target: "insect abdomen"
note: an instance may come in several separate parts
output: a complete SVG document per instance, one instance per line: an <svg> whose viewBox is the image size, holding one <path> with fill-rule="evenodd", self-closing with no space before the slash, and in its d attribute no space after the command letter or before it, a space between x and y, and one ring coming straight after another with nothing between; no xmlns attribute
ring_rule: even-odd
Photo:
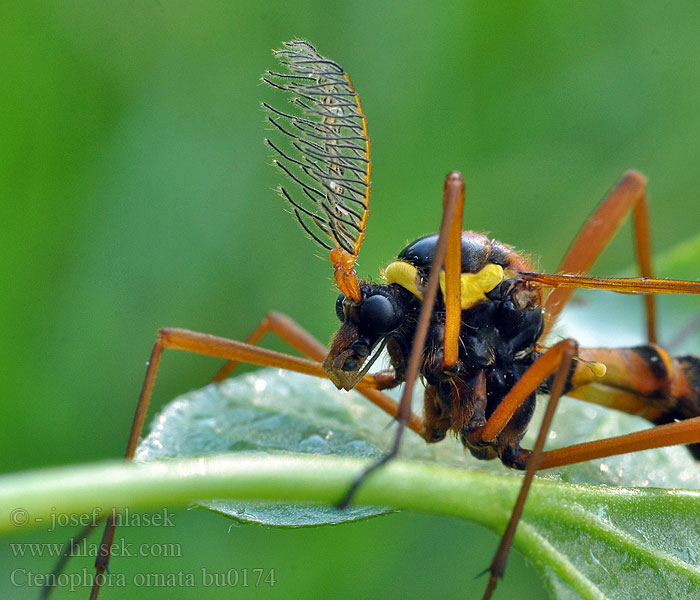
<svg viewBox="0 0 700 600"><path fill-rule="evenodd" d="M596 377L585 362L579 362L570 380L571 388L568 395L642 417L658 425L700 416L700 358L694 356L670 357L667 352L655 344L651 343L633 348L587 348L580 350L579 357L585 361L605 363L607 370L604 376ZM690 444L689 448L694 457L700 461L700 444Z"/></svg>

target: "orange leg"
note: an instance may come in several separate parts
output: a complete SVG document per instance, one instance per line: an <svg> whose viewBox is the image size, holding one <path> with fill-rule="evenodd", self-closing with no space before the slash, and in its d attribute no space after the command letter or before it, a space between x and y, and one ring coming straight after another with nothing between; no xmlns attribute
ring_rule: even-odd
<svg viewBox="0 0 700 600"><path fill-rule="evenodd" d="M646 179L639 171L630 170L625 173L617 185L596 209L578 234L557 270L558 273L577 274L586 274L620 227L628 215L633 209L636 253L642 277L647 278L652 277L649 213L646 195ZM545 336L573 293L573 289L560 288L553 291L546 302L547 323ZM656 342L656 323L653 295L645 295L648 341Z"/></svg>
<svg viewBox="0 0 700 600"><path fill-rule="evenodd" d="M144 423L164 348L175 349L227 359L229 361L216 377L233 363L233 368L240 361L263 366L281 368L323 378L327 378L320 362L272 351L245 343L182 329L167 328L159 330L149 361L145 378L138 402L125 454L127 461L133 458ZM258 335L258 339L268 330L282 332L280 336L302 351L319 357L321 344L286 316L271 312L252 336ZM96 600L109 559L115 531L114 517L109 517L107 522L96 561L96 576L90 599ZM398 416L399 406L395 401L376 389L373 377L369 375L356 386L357 390L392 416ZM409 415L405 421L411 429L422 435L422 421L409 411Z"/></svg>
<svg viewBox="0 0 700 600"><path fill-rule="evenodd" d="M498 581L503 575L511 546L535 473L538 469L544 445L559 399L564 391L573 358L578 353L578 345L573 339L564 339L546 352L535 361L507 395L489 419L481 431L482 440L489 441L494 439L505 426L515 411L548 376L555 373L547 408L533 449L527 462L526 470L517 499L507 526L502 536L497 550L488 569L490 578L482 600L489 600Z"/></svg>
<svg viewBox="0 0 700 600"><path fill-rule="evenodd" d="M561 274L552 274L529 272L522 271L518 275L521 280L534 282L546 287L558 288L555 292L560 290L587 289L607 290L627 294L700 294L700 282L680 280L648 278L591 277Z"/></svg>
<svg viewBox="0 0 700 600"><path fill-rule="evenodd" d="M664 425L659 425L647 430L610 438L570 446L542 453L539 469L543 470L622 454L675 445L696 443L700 442L700 417L693 418Z"/></svg>
<svg viewBox="0 0 700 600"><path fill-rule="evenodd" d="M461 325L461 259L461 246L464 197L464 185L463 180L458 190L456 207L449 233L446 252L444 260L445 288L444 300L445 304L445 314L444 351L442 365L447 369L454 367L458 359L458 348Z"/></svg>
<svg viewBox="0 0 700 600"><path fill-rule="evenodd" d="M245 343L256 346L266 333L270 332L274 334L305 356L319 362L323 362L327 353L327 348L292 319L284 314L274 311L270 311L254 331L246 338ZM211 380L215 383L223 380L230 375L240 362L236 360L228 360Z"/></svg>

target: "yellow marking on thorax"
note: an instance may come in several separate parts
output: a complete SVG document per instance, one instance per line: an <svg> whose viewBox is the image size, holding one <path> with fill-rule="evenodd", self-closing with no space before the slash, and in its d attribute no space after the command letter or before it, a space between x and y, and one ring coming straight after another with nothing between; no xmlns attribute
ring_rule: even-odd
<svg viewBox="0 0 700 600"><path fill-rule="evenodd" d="M487 299L485 294L491 291L505 279L503 268L499 265L493 263L489 263L476 273L461 273L461 307L463 311ZM444 296L445 293L445 276L444 271L440 273L440 286Z"/></svg>
<svg viewBox="0 0 700 600"><path fill-rule="evenodd" d="M385 268L382 274L383 279L389 284L394 283L403 287L421 300L423 299L422 291L418 288L419 280L418 271L416 267L404 261L394 261Z"/></svg>
<svg viewBox="0 0 700 600"><path fill-rule="evenodd" d="M477 273L461 273L461 309L465 310L487 299L485 294L491 291L507 277L500 265L489 263ZM389 264L383 272L383 277L387 283L395 283L403 287L422 300L423 296L422 291L419 287L419 275L416 267L404 261L396 261ZM443 295L445 294L445 276L443 270L440 274L440 285Z"/></svg>

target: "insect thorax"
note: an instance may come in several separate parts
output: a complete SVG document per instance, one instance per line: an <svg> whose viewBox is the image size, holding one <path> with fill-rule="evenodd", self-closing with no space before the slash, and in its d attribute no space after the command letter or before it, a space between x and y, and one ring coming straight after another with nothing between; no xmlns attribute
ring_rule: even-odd
<svg viewBox="0 0 700 600"><path fill-rule="evenodd" d="M467 231L462 234L462 320L460 338L460 369L467 371L508 366L531 352L543 329L542 297L539 290L520 280L517 273L530 269L527 261L509 246L478 233ZM401 251L396 260L385 269L384 276L387 283L399 285L421 300L435 252L437 237L436 233L416 240ZM428 381L438 376L439 363L441 359L442 331L444 327L444 304L440 293L434 311L423 371Z"/></svg>

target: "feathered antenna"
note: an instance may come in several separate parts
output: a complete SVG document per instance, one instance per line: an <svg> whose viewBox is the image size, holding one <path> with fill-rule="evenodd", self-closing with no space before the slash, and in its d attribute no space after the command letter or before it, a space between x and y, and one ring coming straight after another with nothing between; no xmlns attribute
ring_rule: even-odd
<svg viewBox="0 0 700 600"><path fill-rule="evenodd" d="M300 40L283 43L283 49L272 51L289 73L268 72L262 80L273 87L291 93L291 103L301 107L302 116L283 112L266 103L262 104L270 113L269 122L289 139L292 149L286 151L271 141L265 140L280 157L273 162L297 184L304 196L304 203L294 199L284 187L279 188L281 195L292 205L295 216L310 237L330 252L330 259L334 266L336 282L343 293L349 298L360 301L361 295L354 267L365 233L371 187L370 143L366 121L359 98L348 76L339 64L320 55L310 43Z"/></svg>

